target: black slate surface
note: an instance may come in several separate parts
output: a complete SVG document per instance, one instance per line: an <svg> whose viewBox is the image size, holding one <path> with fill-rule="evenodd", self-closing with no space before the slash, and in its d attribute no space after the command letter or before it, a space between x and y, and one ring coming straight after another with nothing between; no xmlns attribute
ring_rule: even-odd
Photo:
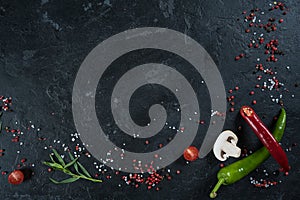
<svg viewBox="0 0 300 200"><path fill-rule="evenodd" d="M9 172L15 168L21 158L25 157L36 166L30 168L35 175L18 187L7 184L7 175L0 176L0 199L208 199L209 192L217 181L216 174L219 169L219 163L211 153L205 158L186 165L182 157L170 166L173 171L180 169L181 175L174 175L171 181L164 180L160 185L161 191L147 190L144 186L137 189L125 185L119 176L115 176L101 184L80 181L67 185L53 185L47 178L53 175L47 172L47 168L41 164L41 160L47 160L49 151L43 148L48 145L52 145L54 140L60 139L62 143L72 145L70 134L77 131L73 122L71 105L73 84L78 70L82 61L91 50L102 41L115 34L133 28L152 26L163 27L179 31L188 35L201 44L213 58L221 73L227 90L237 85L241 88L236 94L236 109L254 99L247 94L257 82L253 73L257 57L263 54L252 51L246 52L247 58L238 62L234 61L235 56L247 49L245 41L249 39L244 30L246 26L240 12L257 7L267 9L270 1L228 1L224 0L200 1L152 0L104 1L49 1L45 0L35 1L0 0L0 95L13 96L13 113L4 113L3 120L4 125L24 129L30 125L30 121L42 129L39 133L26 131L26 135L22 136L23 146L10 143L11 135L4 133L0 136L0 147L5 149L5 155L0 158L0 170ZM282 142L284 149L299 141L299 86L299 66L298 62L300 41L299 30L299 1L293 0L285 2L290 9L285 17L285 22L277 32L269 34L268 38L277 37L282 41L281 46L286 55L276 64L279 78L289 90L284 96L284 103L288 116L287 127ZM283 183L266 189L256 188L250 184L249 177L264 177L263 168L271 173L279 167L271 158L259 168L260 172L254 172L246 178L231 186L223 186L219 192L219 199L298 199L300 193L297 189L300 178L299 163L300 148L296 146L287 154L292 168L289 176L280 175L272 178ZM270 125L273 117L281 107L270 99L271 91L255 93L255 98L258 102L255 108L266 124ZM164 56L157 52L142 52L123 60L123 64L138 64L136 57L145 56L143 63L155 58L168 65L187 65L173 56ZM260 145L255 135L246 127L239 135L242 144L255 151ZM227 113L224 129L236 130L241 123L237 111ZM151 99L137 93L136 100L150 104L162 97L157 86ZM202 118L208 121L210 113L209 103L201 100ZM193 144L200 147L203 136L207 126L203 125ZM83 163L95 171L93 165L94 159L83 159ZM154 146L168 139L161 135L153 142ZM207 94L205 85L195 83L195 87ZM138 117L145 114L133 105L133 111ZM98 112L101 113L101 100L108 98L99 96ZM46 141L42 142L37 140L37 136L47 137ZM147 117L142 117L138 123L147 123ZM201 80L190 72L191 80ZM146 87L141 89L140 93L147 91ZM122 137L112 140L117 143ZM166 91L161 93L170 97ZM112 78L108 72L107 79ZM143 144L139 150L143 151ZM20 149L20 154L15 153ZM231 159L228 163L235 161Z"/></svg>

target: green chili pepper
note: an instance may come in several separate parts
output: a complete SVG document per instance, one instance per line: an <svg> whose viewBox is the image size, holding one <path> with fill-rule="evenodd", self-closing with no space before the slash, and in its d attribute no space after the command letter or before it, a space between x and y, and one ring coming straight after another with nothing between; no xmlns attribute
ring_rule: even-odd
<svg viewBox="0 0 300 200"><path fill-rule="evenodd" d="M238 181L247 175L254 170L267 159L269 158L270 154L266 147L263 147L258 150L252 154L244 158L225 167L221 169L220 170L217 175L218 181L214 188L210 194L210 198L215 198L217 195L217 191L220 187L222 185L227 185L232 184ZM283 107L275 125L273 133L274 138L279 142L281 139L283 135L286 124L286 113Z"/></svg>

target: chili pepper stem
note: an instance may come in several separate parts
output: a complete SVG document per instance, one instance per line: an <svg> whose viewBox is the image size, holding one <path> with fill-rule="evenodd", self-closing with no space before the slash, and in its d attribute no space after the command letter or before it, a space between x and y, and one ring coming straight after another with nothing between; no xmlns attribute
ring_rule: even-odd
<svg viewBox="0 0 300 200"><path fill-rule="evenodd" d="M216 191L217 193L217 191L220 187L225 181L225 180L226 179L222 178L220 179L219 179L213 190L212 190L210 194L210 198L216 198L217 194Z"/></svg>

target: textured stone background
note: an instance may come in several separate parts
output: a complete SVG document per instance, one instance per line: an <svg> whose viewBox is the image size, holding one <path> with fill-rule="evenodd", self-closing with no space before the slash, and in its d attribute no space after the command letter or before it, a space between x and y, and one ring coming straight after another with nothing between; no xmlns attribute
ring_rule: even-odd
<svg viewBox="0 0 300 200"><path fill-rule="evenodd" d="M144 188L134 189L122 183L119 176L100 184L96 184L82 181L67 185L55 185L49 182L47 168L41 164L42 160L48 159L48 152L43 149L45 145L57 138L67 144L71 143L70 133L77 132L73 123L71 106L72 88L76 73L86 55L100 42L113 35L131 28L151 26L165 27L185 33L200 43L213 58L222 75L227 90L237 85L241 88L236 94L236 109L245 104L249 104L253 98L248 97L248 93L256 83L256 75L252 73L255 65L256 51L247 52L248 58L235 63L233 58L245 49L245 45L248 37L244 32L246 25L236 19L242 17L241 12L257 7L266 9L271 1L245 1L213 0L209 1L145 0L112 1L76 0L59 1L55 0L29 0L25 1L9 0L0 0L0 95L12 96L14 113L5 114L3 121L5 125L12 125L16 120L24 127L30 120L42 129L43 135L48 138L48 143L37 142L34 136L30 135L24 139L25 144L20 155L16 156L17 146L7 143L9 136L1 135L0 147L6 149L6 155L0 159L1 170L11 171L21 157L25 157L36 165L33 169L35 176L20 186L12 186L7 183L6 176L0 177L0 199L208 199L208 195L216 181L216 174L219 169L219 163L211 153L204 159L186 165L181 158L171 165L171 169L182 169L182 174L173 177L172 181L162 181L160 192L148 191ZM299 30L299 0L291 0L286 3L291 8L281 29L275 33L281 42L281 46L286 54L277 65L280 79L290 91L283 99L288 115L287 129L282 144L286 148L300 141L299 128L299 94L299 77L300 70L298 62L300 41ZM250 183L248 177L231 186L223 186L219 192L219 199L298 199L300 193L297 189L300 178L299 163L300 150L297 145L288 155L292 169L288 177L281 176L272 178L284 181L280 185L266 189L255 188ZM258 102L255 108L269 126L272 118L281 107L271 101L269 92L258 92L255 97ZM240 136L242 143L255 150L261 145L250 130L246 129ZM185 64L154 52L144 52L140 55L146 55L145 62L153 58L167 64ZM209 102L205 101L207 92L204 86L200 84L195 88L203 93L203 102L200 107L203 114L202 118L207 120L210 114ZM228 113L224 128L236 130L239 119L237 112ZM266 169L271 172L279 167L270 159L259 169ZM200 146L206 126L203 126L193 145ZM158 93L151 98L136 96L139 101L151 102L160 97ZM142 57L138 55L123 60L123 64L131 63ZM93 170L93 159L82 161ZM166 137L161 134L154 143L159 143ZM251 176L264 177L262 173L253 172ZM191 80L199 80L191 72ZM103 98L99 94L99 108ZM141 123L145 123L146 118L140 117ZM121 138L114 138L116 143L120 142ZM140 114L133 104L133 111ZM287 65L291 66L290 70L285 69ZM120 189L118 183L123 185ZM231 159L228 163L235 161Z"/></svg>

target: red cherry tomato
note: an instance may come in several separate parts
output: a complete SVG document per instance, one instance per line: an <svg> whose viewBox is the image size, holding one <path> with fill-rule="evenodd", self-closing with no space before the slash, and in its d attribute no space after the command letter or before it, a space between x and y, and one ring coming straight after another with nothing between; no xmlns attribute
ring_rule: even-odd
<svg viewBox="0 0 300 200"><path fill-rule="evenodd" d="M185 150L183 155L186 160L189 161L195 161L198 157L199 152L197 148L193 146L191 146L186 149Z"/></svg>
<svg viewBox="0 0 300 200"><path fill-rule="evenodd" d="M24 179L24 175L22 171L18 170L14 170L16 171L11 172L8 177L8 182L11 184L17 185L22 183Z"/></svg>

